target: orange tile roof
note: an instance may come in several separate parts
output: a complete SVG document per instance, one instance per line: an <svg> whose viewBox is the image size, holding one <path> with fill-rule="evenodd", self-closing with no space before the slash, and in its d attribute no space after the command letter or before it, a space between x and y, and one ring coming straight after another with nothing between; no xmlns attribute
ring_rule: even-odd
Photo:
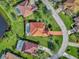
<svg viewBox="0 0 79 59"><path fill-rule="evenodd" d="M42 31L45 27L45 24L42 22L31 22L30 25L30 31L32 35L36 33L38 31L40 30L38 29L42 29Z"/></svg>
<svg viewBox="0 0 79 59"><path fill-rule="evenodd" d="M7 54L6 52L5 59L20 59L20 58L13 54L9 52Z"/></svg>
<svg viewBox="0 0 79 59"><path fill-rule="evenodd" d="M31 22L30 25L30 32L32 36L43 36L56 35L62 35L62 32L60 31L49 31L45 32L45 24L42 22Z"/></svg>
<svg viewBox="0 0 79 59"><path fill-rule="evenodd" d="M30 7L27 8L23 6L18 5L20 6L18 6L20 11L24 17L26 17L30 15L31 13L32 15L32 11Z"/></svg>
<svg viewBox="0 0 79 59"><path fill-rule="evenodd" d="M28 1L30 0L25 0L25 1L19 4L18 7L23 16L26 17L30 15L30 13L31 15L33 11L36 10L36 6L34 5L30 5Z"/></svg>

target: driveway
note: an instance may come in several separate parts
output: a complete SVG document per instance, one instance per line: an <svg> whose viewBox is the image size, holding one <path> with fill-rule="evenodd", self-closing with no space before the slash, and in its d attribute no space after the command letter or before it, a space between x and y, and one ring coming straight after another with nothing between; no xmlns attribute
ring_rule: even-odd
<svg viewBox="0 0 79 59"><path fill-rule="evenodd" d="M68 45L71 46L79 48L79 43L69 42Z"/></svg>
<svg viewBox="0 0 79 59"><path fill-rule="evenodd" d="M51 50L43 46L39 46L39 48L37 49L39 49L46 52L51 56L52 56L52 54Z"/></svg>
<svg viewBox="0 0 79 59"><path fill-rule="evenodd" d="M64 53L63 56L67 57L69 59L77 59L77 58L73 56L66 53Z"/></svg>

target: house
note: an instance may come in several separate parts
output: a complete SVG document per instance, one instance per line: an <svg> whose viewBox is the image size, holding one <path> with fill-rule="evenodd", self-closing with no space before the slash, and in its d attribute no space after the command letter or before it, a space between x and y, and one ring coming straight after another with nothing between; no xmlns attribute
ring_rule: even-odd
<svg viewBox="0 0 79 59"><path fill-rule="evenodd" d="M26 32L27 36L43 36L56 35L62 35L62 32L60 31L54 31L56 32L50 31L47 27L46 29L46 25L42 22L29 22L31 23L27 23L26 26Z"/></svg>
<svg viewBox="0 0 79 59"><path fill-rule="evenodd" d="M55 2L61 2L61 0L52 0Z"/></svg>
<svg viewBox="0 0 79 59"><path fill-rule="evenodd" d="M35 55L38 49L38 44L26 41L20 40L19 40L16 47L16 50L21 51L25 53L29 53L30 54Z"/></svg>
<svg viewBox="0 0 79 59"><path fill-rule="evenodd" d="M75 32L79 32L79 16L75 18L74 19L75 27L73 28L77 31Z"/></svg>
<svg viewBox="0 0 79 59"><path fill-rule="evenodd" d="M9 52L7 52L7 53L2 55L1 58L2 59L23 59Z"/></svg>
<svg viewBox="0 0 79 59"><path fill-rule="evenodd" d="M34 2L34 0L26 0L24 1L18 5L17 5L15 9L18 16L19 15L23 15L21 16L26 17L32 14L33 12L33 11L37 10L37 8Z"/></svg>
<svg viewBox="0 0 79 59"><path fill-rule="evenodd" d="M27 23L26 26L26 33L27 35L38 36L39 35L40 36L44 35L47 36L45 32L44 34L45 28L45 24L42 22L30 22L32 23Z"/></svg>
<svg viewBox="0 0 79 59"><path fill-rule="evenodd" d="M6 31L7 29L8 31L8 26L9 28L8 24L2 16L0 14L0 37L4 37L3 36Z"/></svg>
<svg viewBox="0 0 79 59"><path fill-rule="evenodd" d="M73 13L77 13L79 10L79 0L66 0L66 2L64 4L64 9L71 11Z"/></svg>
<svg viewBox="0 0 79 59"><path fill-rule="evenodd" d="M72 33L79 32L79 16L77 16L73 19L74 21L74 23L73 28L69 31L70 35Z"/></svg>

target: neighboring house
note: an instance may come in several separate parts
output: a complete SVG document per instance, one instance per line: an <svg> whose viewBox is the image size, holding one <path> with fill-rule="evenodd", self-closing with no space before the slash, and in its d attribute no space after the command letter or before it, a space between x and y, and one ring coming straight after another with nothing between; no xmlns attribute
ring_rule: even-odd
<svg viewBox="0 0 79 59"><path fill-rule="evenodd" d="M74 24L73 28L69 31L69 34L76 33L74 32L79 32L79 16L76 17L72 20L74 20Z"/></svg>
<svg viewBox="0 0 79 59"><path fill-rule="evenodd" d="M42 22L29 22L31 23L27 23L26 26L26 32L27 36L43 36L56 35L62 35L62 32L60 31L54 31L56 32L50 31L47 27L46 29L46 25Z"/></svg>
<svg viewBox="0 0 79 59"><path fill-rule="evenodd" d="M74 28L76 32L79 32L79 16L75 18L74 19L75 27Z"/></svg>
<svg viewBox="0 0 79 59"><path fill-rule="evenodd" d="M33 12L33 11L37 10L37 8L34 2L34 0L26 0L16 6L15 10L16 10L17 15L23 15L21 16L26 17L32 14Z"/></svg>
<svg viewBox="0 0 79 59"><path fill-rule="evenodd" d="M77 13L79 10L79 0L67 0L64 4L64 9L71 11L73 13Z"/></svg>
<svg viewBox="0 0 79 59"><path fill-rule="evenodd" d="M9 52L7 52L7 53L2 55L0 59L23 59Z"/></svg>
<svg viewBox="0 0 79 59"><path fill-rule="evenodd" d="M61 2L61 0L52 0L55 2Z"/></svg>
<svg viewBox="0 0 79 59"><path fill-rule="evenodd" d="M38 44L26 41L20 40L19 40L16 47L16 50L23 51L21 52L28 53L34 55L35 55L38 50Z"/></svg>

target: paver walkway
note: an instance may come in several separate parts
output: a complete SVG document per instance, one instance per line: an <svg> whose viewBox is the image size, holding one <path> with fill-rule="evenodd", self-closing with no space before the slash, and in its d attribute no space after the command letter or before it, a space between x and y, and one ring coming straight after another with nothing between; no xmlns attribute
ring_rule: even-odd
<svg viewBox="0 0 79 59"><path fill-rule="evenodd" d="M63 35L62 32L63 31L50 31L49 34L55 35L59 36L57 35Z"/></svg>

